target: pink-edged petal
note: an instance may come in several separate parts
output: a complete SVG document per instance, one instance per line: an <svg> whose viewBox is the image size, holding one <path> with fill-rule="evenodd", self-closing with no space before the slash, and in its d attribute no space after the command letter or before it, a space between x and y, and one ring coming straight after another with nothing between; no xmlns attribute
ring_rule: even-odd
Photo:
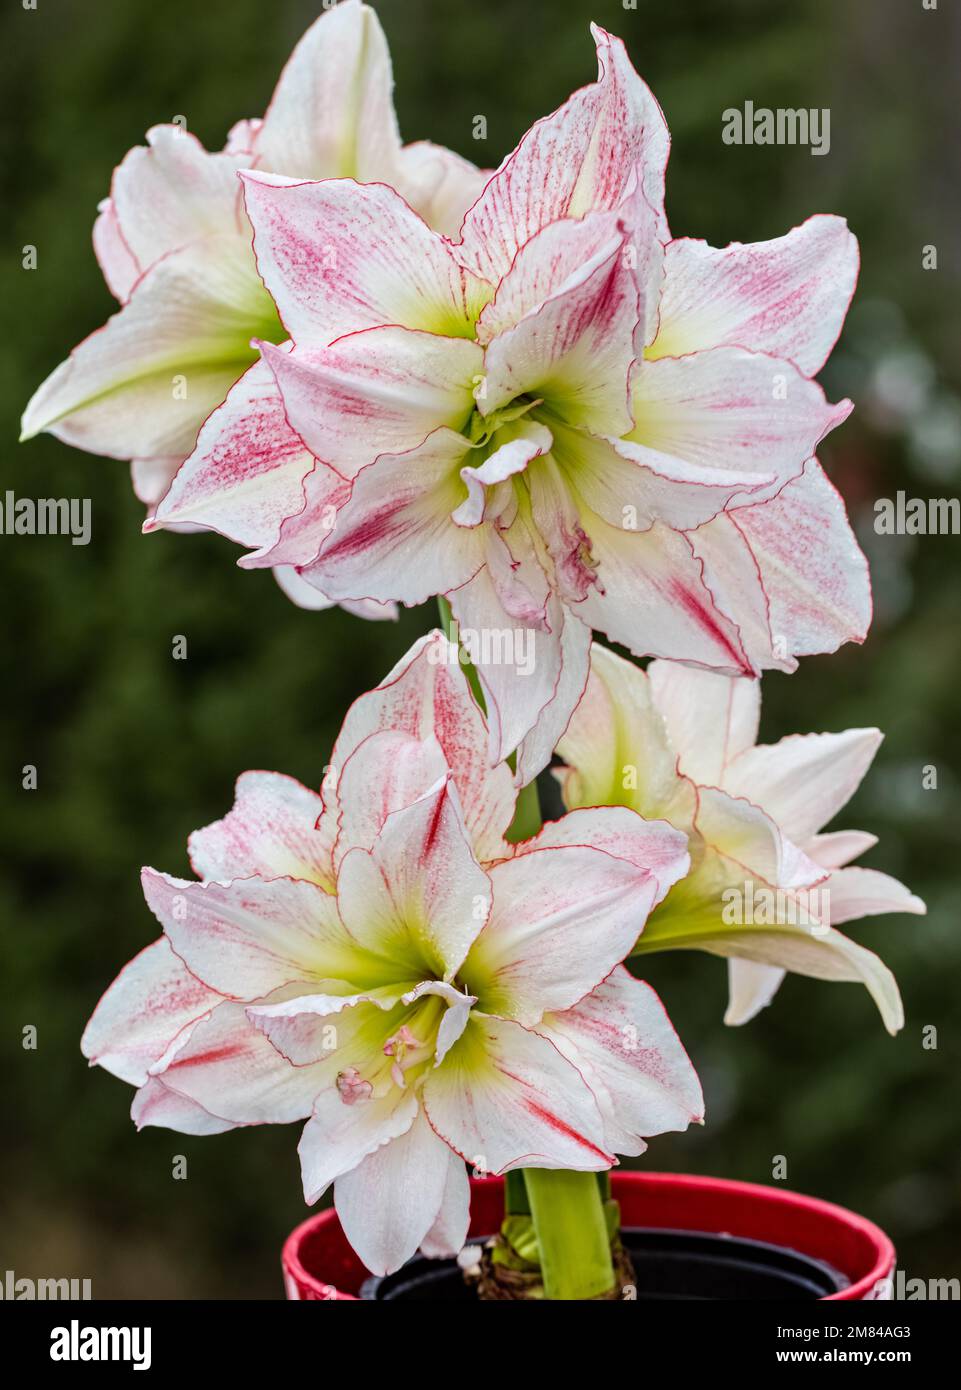
<svg viewBox="0 0 961 1390"><path fill-rule="evenodd" d="M520 739L516 749L516 784L525 787L550 761L553 753L564 734L586 686L589 671L590 629L566 606L556 602L553 610L559 614L560 632L559 655L559 670L552 695L539 710L533 728ZM532 642L538 639L532 633Z"/></svg>
<svg viewBox="0 0 961 1390"><path fill-rule="evenodd" d="M324 882L330 871L315 824L324 806L321 797L287 775L250 770L236 780L234 807L225 817L191 834L187 845L193 869L203 879L235 880L256 875L264 879L291 878Z"/></svg>
<svg viewBox="0 0 961 1390"><path fill-rule="evenodd" d="M545 225L519 250L508 272L499 283L493 299L484 308L477 325L477 339L483 345L515 326L554 297L578 286L596 269L621 251L624 243L622 219L617 212L590 213L582 219L566 218Z"/></svg>
<svg viewBox="0 0 961 1390"><path fill-rule="evenodd" d="M411 607L466 583L483 563L483 541L479 535L456 524L451 515L463 500L464 486L458 473L470 448L465 437L440 428L419 447L399 455L385 454L357 474L350 497L337 514L335 525L315 562L302 571L326 596L341 600L374 599L383 602L394 600Z"/></svg>
<svg viewBox="0 0 961 1390"><path fill-rule="evenodd" d="M725 770L735 758L753 748L760 719L760 682L746 677L730 677L669 662L657 661L648 666L647 674L657 711L665 723L671 744L678 757L680 771L701 785L722 786L736 795L743 795L763 806L778 820L776 810L767 806L759 788L740 783L740 792L725 782ZM793 839L799 838L787 827L783 827Z"/></svg>
<svg viewBox="0 0 961 1390"><path fill-rule="evenodd" d="M830 913L832 926L864 917L892 913L904 913L923 916L927 911L925 903L897 880L886 874L874 870L853 867L836 870L828 881L827 887L830 897Z"/></svg>
<svg viewBox="0 0 961 1390"><path fill-rule="evenodd" d="M576 92L556 113L536 123L501 165L464 221L462 258L480 275L495 284L507 273L519 249L549 222L617 208L640 167L644 195L658 214L658 235L667 235L663 209L664 174L669 150L669 135L664 117L654 97L632 68L622 41L594 25L592 31L597 47L599 74L597 82Z"/></svg>
<svg viewBox="0 0 961 1390"><path fill-rule="evenodd" d="M685 831L692 828L696 797L692 785L677 774L677 755L668 738L663 717L655 705L650 680L639 667L595 642L591 649L591 668L588 684L557 751L568 767L559 773L566 807L629 807L645 817L666 819ZM577 823L584 811L556 822L558 834ZM613 853L620 852L603 840L582 834L581 842L595 843ZM625 827L633 839L637 822L629 812ZM616 813L608 809L604 814L609 817Z"/></svg>
<svg viewBox="0 0 961 1390"><path fill-rule="evenodd" d="M151 1077L137 1091L131 1106L131 1117L138 1130L152 1125L196 1136L206 1136L222 1133L236 1127L235 1122L212 1115L199 1104L170 1089L157 1077Z"/></svg>
<svg viewBox="0 0 961 1390"><path fill-rule="evenodd" d="M789 838L803 845L850 800L874 759L883 737L878 729L865 728L832 733L788 736L775 745L759 745L747 748L726 766L722 784L732 795L749 798L769 814Z"/></svg>
<svg viewBox="0 0 961 1390"><path fill-rule="evenodd" d="M145 1084L151 1066L163 1055L171 1043L221 1002L221 996L192 975L164 937L148 946L129 962L104 994L85 1029L80 1043L84 1057L135 1086Z"/></svg>
<svg viewBox="0 0 961 1390"><path fill-rule="evenodd" d="M166 494L178 470L183 463L183 459L177 456L160 456L149 458L140 458L131 460L131 482L134 492L138 499L146 505L150 514L155 510L156 506ZM184 529L194 529L188 526Z"/></svg>
<svg viewBox="0 0 961 1390"><path fill-rule="evenodd" d="M827 868L833 869L842 867L872 848L878 843L878 837L870 833L858 831L840 831L814 835L805 846L805 850L815 862Z"/></svg>
<svg viewBox="0 0 961 1390"><path fill-rule="evenodd" d="M655 991L620 966L572 1009L545 1016L538 1028L578 1068L596 1096L604 1119L607 1145L619 1154L636 1155L645 1151L644 1138L682 1129L703 1119L704 1100L695 1071Z"/></svg>
<svg viewBox="0 0 961 1390"><path fill-rule="evenodd" d="M433 1225L421 1242L421 1252L428 1258L448 1258L456 1255L463 1247L467 1238L470 1216L470 1186L464 1161L456 1154L449 1150L447 1174L440 1208Z"/></svg>
<svg viewBox="0 0 961 1390"><path fill-rule="evenodd" d="M739 1026L747 1023L771 1003L787 972L784 968L744 959L730 958L728 963L729 1001L724 1017L725 1024L729 1026Z"/></svg>
<svg viewBox="0 0 961 1390"><path fill-rule="evenodd" d="M273 542L241 558L237 564L242 568L274 568L306 565L314 560L333 529L339 509L350 495L350 483L327 464L317 459L313 468L304 478L301 496L294 511L281 523L279 533Z"/></svg>
<svg viewBox="0 0 961 1390"><path fill-rule="evenodd" d="M341 862L337 883L339 909L347 930L358 944L384 960L398 964L399 978L431 976L450 981L456 974L491 911L491 882L472 854L452 779L447 775L437 787L412 805L391 813L370 850L352 849Z"/></svg>
<svg viewBox="0 0 961 1390"><path fill-rule="evenodd" d="M473 389L483 370L483 355L476 343L387 325L349 334L325 348L296 349L291 355L265 344L262 350L275 375L289 422L316 456L333 465L342 476L351 478L383 452L397 454L420 445L433 430L443 425L459 431L465 426L474 408Z"/></svg>
<svg viewBox="0 0 961 1390"><path fill-rule="evenodd" d="M242 1003L223 1003L192 1031L186 1044L156 1066L155 1071L168 1089L204 1108L211 1116L237 1124L288 1123L309 1116L317 1092L324 1083L324 1064L293 1067L247 1017Z"/></svg>
<svg viewBox="0 0 961 1390"><path fill-rule="evenodd" d="M820 369L837 341L856 283L859 262L857 242L840 216L816 215L781 238L753 244L734 243L724 249L714 249L703 242L684 239L671 242L666 250L664 288L660 303L660 330L650 351L652 356L677 356L726 343L790 359L809 377Z"/></svg>
<svg viewBox="0 0 961 1390"><path fill-rule="evenodd" d="M145 896L173 948L197 977L223 995L236 999L252 1000L291 982L325 978L344 978L354 954L338 917L335 900L317 884L299 880L247 878L228 883L184 881L146 868L141 875Z"/></svg>
<svg viewBox="0 0 961 1390"><path fill-rule="evenodd" d="M415 738L407 733L385 730L368 736L347 759L341 773L337 791L340 819L333 861L338 865L346 853L355 848L370 849L391 813L411 805L437 786L448 775L449 769L442 747L435 737Z"/></svg>
<svg viewBox="0 0 961 1390"><path fill-rule="evenodd" d="M714 596L719 611L736 623L741 643L749 664L750 675L772 668L788 672L796 670L798 664L788 635L772 631L770 606L758 560L732 513L726 513L685 533L694 554L701 565L704 581Z"/></svg>
<svg viewBox="0 0 961 1390"><path fill-rule="evenodd" d="M238 238L209 237L168 254L145 274L122 309L80 344L36 391L23 416L23 439L46 429L70 445L117 458L189 455L202 422L252 362L251 335L276 336L276 315L245 244Z"/></svg>
<svg viewBox="0 0 961 1390"><path fill-rule="evenodd" d="M418 1114L418 1101L412 1091L394 1088L386 1095L346 1104L335 1084L318 1093L310 1119L305 1127L298 1148L301 1164L304 1195L308 1205L316 1202L333 1182L354 1169L370 1154L398 1139L409 1130Z"/></svg>
<svg viewBox="0 0 961 1390"><path fill-rule="evenodd" d="M672 886L688 872L690 865L687 835L676 830L667 821L646 819L624 806L589 806L570 811L557 821L547 822L533 839L520 845L516 853L523 855L530 850L560 848L566 846L589 846L630 863L656 880L654 906L662 901Z"/></svg>
<svg viewBox="0 0 961 1390"><path fill-rule="evenodd" d="M852 532L842 499L814 458L807 463L803 476L787 484L776 497L755 507L738 508L731 518L750 548L770 611L770 626L776 642L797 656L833 651L847 641L863 642L871 620L871 594L867 562Z"/></svg>
<svg viewBox="0 0 961 1390"><path fill-rule="evenodd" d="M568 1062L552 1043L512 1021L475 1014L441 1067L429 1073L422 1095L429 1122L441 1138L472 1164L494 1174L523 1166L605 1170L615 1161L606 1147L603 1122L594 1095L577 1069Z"/></svg>
<svg viewBox="0 0 961 1390"><path fill-rule="evenodd" d="M324 787L325 802L334 813L338 805L337 780L349 757L369 735L387 730L419 740L435 737L440 744L458 790L471 845L482 863L507 853L503 836L513 817L515 796L509 771L504 765L489 767L487 727L460 664L458 648L437 630L419 639L377 688L361 696L349 709L333 751L331 784Z"/></svg>
<svg viewBox="0 0 961 1390"><path fill-rule="evenodd" d="M556 293L512 327L507 328L491 340L485 352L483 394L478 390L478 405L485 415L500 409L522 394L540 399L570 424L614 435L624 434L633 426L629 395L630 374L635 359L634 338L640 313L637 288L631 269L626 265L621 240L605 246L576 276L570 278Z"/></svg>
<svg viewBox="0 0 961 1390"><path fill-rule="evenodd" d="M322 179L349 176L364 180L390 177L399 153L400 142L392 99L393 82L388 45L375 11L353 0L323 11L297 44L280 77L256 137L255 147L260 167L304 178Z"/></svg>
<svg viewBox="0 0 961 1390"><path fill-rule="evenodd" d="M315 469L314 457L288 423L279 389L269 364L261 360L249 368L204 423L193 452L180 469L154 516L155 526L188 523L217 531L244 546L269 547L277 540L284 520L303 507L305 477ZM347 488L343 479L321 465L315 466L324 470L331 499L346 497ZM286 356L286 349L276 349L277 356Z"/></svg>
<svg viewBox="0 0 961 1390"><path fill-rule="evenodd" d="M570 1008L596 986L632 949L655 902L658 882L648 870L587 845L525 848L523 853L490 868L493 908L488 923L472 947L462 973L465 984L478 998L480 1009L531 1026L536 1025L545 1012ZM679 843L685 838L664 826L664 834Z"/></svg>
<svg viewBox="0 0 961 1390"><path fill-rule="evenodd" d="M521 421L515 427L518 435L501 444L479 465L466 464L459 469L461 478L467 488L467 497L451 515L457 524L466 527L478 526L485 518L489 503L499 498L498 485L526 470L533 459L547 453L551 449L552 435L546 427L538 423Z"/></svg>
<svg viewBox="0 0 961 1390"><path fill-rule="evenodd" d="M583 621L639 655L663 656L733 673L753 674L736 625L718 605L716 596L705 581L703 567L685 536L657 523L645 532L624 532L608 525L595 513L583 518L603 592L591 591L577 610Z"/></svg>
<svg viewBox="0 0 961 1390"><path fill-rule="evenodd" d="M420 141L403 147L398 158L395 186L431 227L447 237L457 238L466 212L480 195L490 177L490 171L481 170L452 151L427 141Z"/></svg>
<svg viewBox="0 0 961 1390"><path fill-rule="evenodd" d="M774 473L740 473L724 467L709 468L626 439L604 438L560 425L554 425L552 457L563 470L569 488L584 513L595 512L610 526L628 532L644 532L659 520L676 529L687 530L711 519L738 499L759 492L764 495L774 478Z"/></svg>
<svg viewBox="0 0 961 1390"><path fill-rule="evenodd" d="M246 156L231 152L209 153L189 131L173 124L155 126L147 132L148 145L132 148L113 174L111 200L124 243L144 273L163 256L203 237L235 237L249 249L250 231L243 213L238 171L246 166Z"/></svg>
<svg viewBox="0 0 961 1390"><path fill-rule="evenodd" d="M720 347L677 358L673 357L645 363L635 376L633 391L634 427L627 438L637 443L710 472L714 469L748 475L749 480L765 474L771 476L774 490L790 478L798 476L823 437L845 419L853 407L847 399L834 406L828 403L820 386L804 377L789 361L737 347ZM742 500L753 503L760 499L754 494Z"/></svg>
<svg viewBox="0 0 961 1390"><path fill-rule="evenodd" d="M367 1156L356 1168L338 1177L335 1186L335 1207L346 1237L367 1268L377 1275L393 1272L413 1256L438 1219L445 1198L452 1158L464 1171L464 1165L434 1133L421 1110L407 1132Z"/></svg>
<svg viewBox="0 0 961 1390"><path fill-rule="evenodd" d="M303 578L293 566L275 566L273 573L279 587L298 607L313 611L325 611L334 606L334 601L327 599L325 595ZM345 601L341 606L355 616L371 621L396 621L398 616L397 605L369 600L361 600L355 602Z"/></svg>
<svg viewBox="0 0 961 1390"><path fill-rule="evenodd" d="M532 627L506 612L488 564L468 583L450 594L451 608L481 684L487 710L490 765L496 765L522 744L555 699L562 684L565 615L559 602L552 603L552 630ZM576 681L579 648L587 644L574 629L575 618L567 637L575 679L564 682L561 699L573 701L563 721L567 721L578 695L569 689ZM525 756L525 777L543 752L544 739L538 736Z"/></svg>
<svg viewBox="0 0 961 1390"><path fill-rule="evenodd" d="M293 1067L307 1067L325 1061L331 1063L324 1085L333 1078L336 1071L354 1067L370 1072L383 1063L383 1044L391 1031L377 1012L390 1012L403 996L404 983L374 986L352 994L345 983L332 981L328 984L340 992L295 995L276 1003L247 1006L247 1018Z"/></svg>
<svg viewBox="0 0 961 1390"><path fill-rule="evenodd" d="M99 205L92 236L95 254L109 289L121 303L125 301L142 272L139 263L126 243L120 230L116 208L111 198L105 198Z"/></svg>
<svg viewBox="0 0 961 1390"><path fill-rule="evenodd" d="M341 335L365 328L393 324L447 336L473 337L472 324L490 291L458 263L448 243L430 229L391 187L339 178L310 184L249 171L244 177L247 212L255 230L254 246L260 273L274 299L287 330L299 346L326 346Z"/></svg>

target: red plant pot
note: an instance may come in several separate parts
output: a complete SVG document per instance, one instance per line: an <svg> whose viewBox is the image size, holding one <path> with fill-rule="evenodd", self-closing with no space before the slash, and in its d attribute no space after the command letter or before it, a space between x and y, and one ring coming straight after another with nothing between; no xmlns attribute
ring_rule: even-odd
<svg viewBox="0 0 961 1390"><path fill-rule="evenodd" d="M715 1178L658 1173L625 1172L612 1174L613 1194L620 1204L623 1227L641 1227L725 1234L780 1246L832 1266L849 1281L848 1286L826 1298L853 1301L891 1297L889 1280L895 1264L895 1250L889 1238L873 1223L837 1205L784 1190ZM293 1231L283 1247L282 1262L287 1297L292 1300L357 1300L368 1273L349 1245L332 1208L309 1218ZM477 1237L498 1230L503 1217L503 1179L472 1179L470 1236Z"/></svg>

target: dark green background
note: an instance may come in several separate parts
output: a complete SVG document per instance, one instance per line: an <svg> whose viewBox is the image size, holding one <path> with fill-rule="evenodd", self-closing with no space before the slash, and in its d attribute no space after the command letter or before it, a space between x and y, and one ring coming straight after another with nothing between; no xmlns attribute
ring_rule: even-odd
<svg viewBox="0 0 961 1390"><path fill-rule="evenodd" d="M3 673L0 1077L4 1139L0 1150L0 1274L92 1276L95 1297L279 1295L277 1256L284 1233L303 1216L293 1129L259 1129L200 1141L153 1129L138 1136L128 1120L129 1088L83 1063L77 1043L104 984L157 931L137 886L141 863L186 873L185 835L225 811L239 770L276 767L315 785L347 702L377 681L433 618L425 608L391 627L294 609L266 574L237 571L235 548L214 536L142 535L124 465L74 452L47 436L18 448L17 417L37 382L112 309L90 247L90 226L114 164L151 124L182 114L207 145L218 148L234 119L262 112L284 58L317 9L301 0L41 0L35 13L5 0L0 39L3 124L2 482L18 495L91 497L94 541L84 550L61 538L2 538ZM897 1040L888 1039L864 990L790 978L771 1009L744 1030L724 1029L725 968L706 956L659 957L650 970L704 1080L709 1116L704 1130L652 1143L649 1165L770 1182L774 1155L786 1155L788 1185L853 1205L891 1230L909 1276L959 1276L959 916L959 538L877 538L870 527L877 496L955 494L961 453L958 395L958 148L952 75L960 32L954 4L926 13L920 0L674 0L626 10L614 0L389 0L379 7L394 52L399 116L406 139L430 137L493 166L527 127L595 74L590 17L621 34L664 107L673 133L667 204L673 230L722 243L778 236L816 210L844 213L861 239L864 265L855 310L825 380L830 394L853 396L859 409L823 450L871 555L878 611L869 642L765 681L764 736L878 723L888 733L875 770L841 822L882 836L866 862L902 876L930 902L929 918L877 919L853 930L898 972L909 1021ZM721 111L748 98L768 107L831 107L831 154L721 145ZM39 790L21 790L21 767L38 765ZM171 1180L173 1155L188 1155L188 1181ZM921 270L922 246L938 246L939 270ZM21 269L21 246L37 245L39 269ZM187 635L189 660L171 660L174 635ZM472 118L488 117L488 141L472 141ZM922 766L937 767L938 790L921 790ZM21 1049L26 1024L39 1028L38 1051ZM937 1026L938 1050L922 1049L922 1027Z"/></svg>

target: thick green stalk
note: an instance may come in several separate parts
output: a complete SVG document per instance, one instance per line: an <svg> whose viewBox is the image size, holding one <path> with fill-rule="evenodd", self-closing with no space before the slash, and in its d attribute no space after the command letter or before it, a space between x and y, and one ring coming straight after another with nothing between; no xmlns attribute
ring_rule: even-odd
<svg viewBox="0 0 961 1390"><path fill-rule="evenodd" d="M538 1243L545 1299L557 1301L589 1300L611 1292L615 1285L610 1239L597 1180L595 1173L544 1169L525 1169L525 1181Z"/></svg>

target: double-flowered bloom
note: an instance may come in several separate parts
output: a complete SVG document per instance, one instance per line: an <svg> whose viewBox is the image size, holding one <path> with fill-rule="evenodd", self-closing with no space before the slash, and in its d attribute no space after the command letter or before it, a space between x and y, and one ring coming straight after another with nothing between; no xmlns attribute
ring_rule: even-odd
<svg viewBox="0 0 961 1390"><path fill-rule="evenodd" d="M487 767L487 729L445 637L436 632L418 643L383 684L353 704L334 750L322 797L284 776L253 771L240 777L233 811L189 840L196 882L144 870L143 891L165 934L130 963L103 997L83 1037L85 1055L136 1086L134 1121L205 1135L244 1125L307 1120L300 1146L305 1196L313 1202L334 1182L336 1206L347 1236L371 1270L395 1269L419 1247L436 1254L456 1252L466 1235L469 1196L465 1161L489 1173L525 1166L599 1171L644 1149L644 1137L684 1127L702 1116L697 1077L654 992L622 967L650 913L688 870L687 836L620 807L575 811L517 847L504 841L516 798L507 766Z"/></svg>
<svg viewBox="0 0 961 1390"><path fill-rule="evenodd" d="M205 411L221 397L149 525L210 527L254 549L241 563L276 567L299 592L377 612L446 594L463 631L481 636L472 649L488 707L492 763L516 751L518 781L527 783L547 762L586 684L592 628L642 654L748 676L863 637L870 617L866 566L814 451L851 405L830 405L813 379L837 339L857 275L857 244L840 217L818 216L776 241L717 249L669 234L663 203L669 136L662 112L615 37L595 28L600 76L532 128L489 180L434 150L410 160L386 115L380 33L367 15L353 66L378 99L351 106L353 165L307 149L303 132L328 131L329 111L301 101L289 149L278 131L296 55L261 126L246 126L217 166L223 216L234 222L233 253L211 267L206 297L243 262L244 310L234 314L233 291L177 307L196 329L197 371L225 321L239 347L204 395ZM31 404L30 429L52 424L64 437L111 453L143 455L143 392L106 390L104 353L144 342L119 327L149 282L169 305L163 277L196 242L148 270L123 313L81 347ZM164 444L176 407L151 395L152 454L182 454L200 420L195 410ZM441 216L414 185L431 159L448 191ZM161 333L148 340L163 379L185 354ZM363 11L353 5L334 10L311 34L336 20L354 36ZM97 244L116 220L125 232L121 176ZM77 402L65 388L93 371L99 395ZM242 168L245 214L226 191ZM254 336L262 356L240 376ZM160 145L129 170L156 166ZM180 156L200 159L186 138Z"/></svg>
<svg viewBox="0 0 961 1390"><path fill-rule="evenodd" d="M347 177L382 180L397 188L432 225L452 233L483 186L484 176L464 159L426 141L402 147L393 108L391 67L386 41L374 11L354 0L345 0L319 18L292 52L263 118L238 121L221 152L209 152L180 125L158 125L148 133L148 146L132 149L114 172L110 196L102 202L93 235L95 252L108 285L122 307L103 328L89 336L36 392L23 417L24 438L47 429L71 445L118 459L130 459L137 495L153 509L196 442L202 422L258 357L251 340L281 341L285 336L273 304L257 272L238 171L256 169L314 179ZM306 591L290 570L277 575L292 596L315 607L327 606L316 588ZM301 475L314 464L291 431L284 442L290 463L299 463ZM271 373L255 366L252 379L269 393ZM362 616L386 616L382 605L359 605ZM292 510L302 502L298 483L287 499ZM238 515L236 539L246 542L242 516Z"/></svg>
<svg viewBox="0 0 961 1390"><path fill-rule="evenodd" d="M826 980L861 981L869 990L891 1034L903 1025L903 1010L895 979L877 956L835 929L842 923L885 912L924 913L924 904L891 876L849 864L876 843L876 837L859 831L821 832L854 793L877 752L882 734L871 728L788 737L773 745L756 744L761 703L759 682L656 661L645 672L595 644L588 688L557 751L569 767L559 774L567 807L623 804L648 817L661 817L689 836L691 871L651 915L636 954L665 949L700 949L729 958L730 1000L726 1022L744 1023L770 1002L787 970Z"/></svg>

